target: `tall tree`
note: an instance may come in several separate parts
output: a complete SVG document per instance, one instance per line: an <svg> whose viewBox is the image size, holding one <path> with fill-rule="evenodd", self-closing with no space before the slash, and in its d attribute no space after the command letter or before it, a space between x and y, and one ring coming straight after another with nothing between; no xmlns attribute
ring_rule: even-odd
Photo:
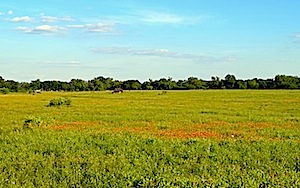
<svg viewBox="0 0 300 188"><path fill-rule="evenodd" d="M123 83L122 88L126 89L127 90L138 90L142 89L142 87L141 83L137 80L128 80L124 82Z"/></svg>
<svg viewBox="0 0 300 188"><path fill-rule="evenodd" d="M225 77L225 79L224 83L226 88L229 89L234 89L235 85L236 79L234 75L227 74Z"/></svg>
<svg viewBox="0 0 300 188"><path fill-rule="evenodd" d="M4 85L4 81L5 83L4 77L3 79L1 75L0 78L0 87L1 89Z"/></svg>
<svg viewBox="0 0 300 188"><path fill-rule="evenodd" d="M41 89L41 81L39 79L31 81L30 86L32 89L33 90L37 90Z"/></svg>
<svg viewBox="0 0 300 188"><path fill-rule="evenodd" d="M298 87L299 80L298 77L282 75L277 75L275 78L276 86L277 88L282 89L297 89Z"/></svg>
<svg viewBox="0 0 300 188"><path fill-rule="evenodd" d="M219 77L217 76L213 76L212 75L211 80L212 81L208 82L208 88L213 89L220 89L222 85L221 86L221 81Z"/></svg>

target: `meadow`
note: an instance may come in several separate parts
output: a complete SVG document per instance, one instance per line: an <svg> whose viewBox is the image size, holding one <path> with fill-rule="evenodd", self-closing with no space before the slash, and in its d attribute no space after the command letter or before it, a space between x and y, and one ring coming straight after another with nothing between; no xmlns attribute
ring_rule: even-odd
<svg viewBox="0 0 300 188"><path fill-rule="evenodd" d="M196 91L127 91L121 94L112 94L108 92L45 92L38 94L11 93L6 95L0 95L0 187L7 187L300 187L300 92L296 90L200 90ZM68 106L49 106L49 101L57 98L68 98L72 103Z"/></svg>

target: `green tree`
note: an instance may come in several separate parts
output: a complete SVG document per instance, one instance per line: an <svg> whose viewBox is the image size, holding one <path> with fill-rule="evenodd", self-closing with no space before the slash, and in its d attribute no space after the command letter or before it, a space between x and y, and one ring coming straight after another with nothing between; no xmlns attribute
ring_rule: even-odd
<svg viewBox="0 0 300 188"><path fill-rule="evenodd" d="M187 81L184 81L183 85L185 89L201 89L205 88L204 85L203 81L198 79L199 78L193 77L189 77Z"/></svg>
<svg viewBox="0 0 300 188"><path fill-rule="evenodd" d="M114 80L112 84L111 89L120 88L122 87L123 82L118 80Z"/></svg>
<svg viewBox="0 0 300 188"><path fill-rule="evenodd" d="M124 84L122 85L123 89L130 90L138 90L142 89L142 87L141 83L137 80L128 80L122 83Z"/></svg>
<svg viewBox="0 0 300 188"><path fill-rule="evenodd" d="M72 79L70 83L70 87L72 91L87 91L88 89L88 82L84 80L80 79Z"/></svg>
<svg viewBox="0 0 300 188"><path fill-rule="evenodd" d="M0 88L2 88L4 84L5 80L1 77L3 76L0 76Z"/></svg>
<svg viewBox="0 0 300 188"><path fill-rule="evenodd" d="M298 77L282 75L277 75L275 78L276 86L277 88L282 89L297 89L298 87L299 82L299 78Z"/></svg>
<svg viewBox="0 0 300 188"><path fill-rule="evenodd" d="M152 82L153 82L150 78L149 81L146 81L142 83L142 89L145 90L153 90Z"/></svg>
<svg viewBox="0 0 300 188"><path fill-rule="evenodd" d="M240 89L247 89L247 82L246 82L242 80L237 80L235 83L236 87L235 85L235 88Z"/></svg>
<svg viewBox="0 0 300 188"><path fill-rule="evenodd" d="M221 82L220 78L217 76L213 76L212 75L211 80L212 81L208 82L208 88L213 89L220 89L222 85Z"/></svg>
<svg viewBox="0 0 300 188"><path fill-rule="evenodd" d="M39 79L31 81L30 86L32 90L37 90L41 89L41 83Z"/></svg>
<svg viewBox="0 0 300 188"><path fill-rule="evenodd" d="M225 77L225 79L224 83L226 88L229 89L234 89L235 87L235 85L236 79L234 75L227 74Z"/></svg>
<svg viewBox="0 0 300 188"><path fill-rule="evenodd" d="M3 84L4 88L10 89L9 90L12 92L19 92L20 90L20 84L17 82L13 80L7 80L4 82L4 86Z"/></svg>
<svg viewBox="0 0 300 188"><path fill-rule="evenodd" d="M259 87L259 85L256 79L251 79L253 80L248 80L247 83L249 89L258 89Z"/></svg>

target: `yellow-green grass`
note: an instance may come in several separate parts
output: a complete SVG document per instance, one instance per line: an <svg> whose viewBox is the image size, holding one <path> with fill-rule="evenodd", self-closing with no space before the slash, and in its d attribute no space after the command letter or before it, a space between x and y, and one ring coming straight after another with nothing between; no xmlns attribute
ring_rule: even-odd
<svg viewBox="0 0 300 188"><path fill-rule="evenodd" d="M300 116L300 95L299 91L232 91L223 90L219 91L168 91L165 95L158 91L148 92L126 92L122 94L112 94L108 92L104 92L94 93L90 92L76 93L65 93L49 92L35 95L23 94L0 95L1 119L1 128L19 127L23 125L25 120L31 117L39 117L48 128L60 130L65 129L72 129L76 130L93 129L99 132L121 132L125 131L146 135L151 134L159 136L174 137L211 137L225 138L270 139L280 139L299 140L300 132L299 126ZM59 97L68 97L72 102L71 107L47 107L51 99Z"/></svg>
<svg viewBox="0 0 300 188"><path fill-rule="evenodd" d="M270 90L266 91L242 90L204 90L200 91L127 91L121 94L112 94L108 92L45 92L33 95L27 94L16 94L0 95L0 187L196 187L260 187L286 187L300 186L300 106L300 92L289 90ZM50 99L68 97L72 102L70 106L48 107ZM26 125L27 120L35 120L40 123Z"/></svg>

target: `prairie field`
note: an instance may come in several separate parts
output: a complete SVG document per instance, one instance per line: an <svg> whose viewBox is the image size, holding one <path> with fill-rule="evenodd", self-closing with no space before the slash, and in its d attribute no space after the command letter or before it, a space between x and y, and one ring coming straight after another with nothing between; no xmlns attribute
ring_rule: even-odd
<svg viewBox="0 0 300 188"><path fill-rule="evenodd" d="M300 92L295 90L202 90L198 91L126 91L121 94L112 94L108 92L45 92L38 94L11 93L6 95L0 95L0 187L300 187ZM65 97L71 101L71 105L49 106L49 100Z"/></svg>

